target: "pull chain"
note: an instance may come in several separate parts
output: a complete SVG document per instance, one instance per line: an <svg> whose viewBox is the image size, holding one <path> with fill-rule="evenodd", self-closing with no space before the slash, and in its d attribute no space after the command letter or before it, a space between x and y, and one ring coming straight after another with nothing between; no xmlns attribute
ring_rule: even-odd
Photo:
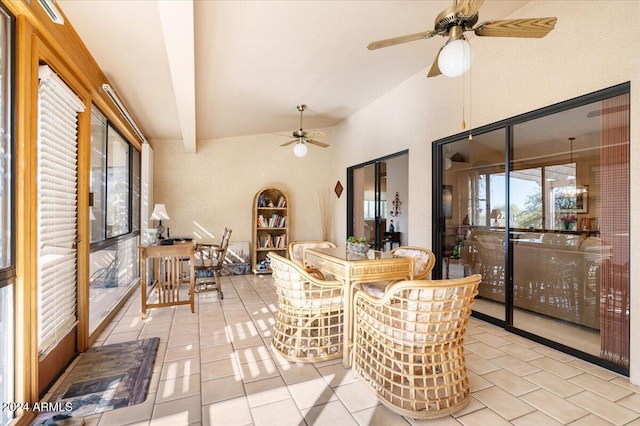
<svg viewBox="0 0 640 426"><path fill-rule="evenodd" d="M469 120L470 124L469 135L468 139L471 141L473 139L471 131L472 113L472 66L469 70L469 101L470 105L469 110Z"/></svg>
<svg viewBox="0 0 640 426"><path fill-rule="evenodd" d="M461 76L462 90L462 125L461 123L462 130L466 129L465 114L465 103L466 103L464 74Z"/></svg>

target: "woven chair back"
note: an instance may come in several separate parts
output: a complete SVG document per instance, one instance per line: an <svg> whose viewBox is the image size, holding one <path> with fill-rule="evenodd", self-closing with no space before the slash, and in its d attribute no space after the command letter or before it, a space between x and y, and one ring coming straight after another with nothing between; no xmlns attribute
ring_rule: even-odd
<svg viewBox="0 0 640 426"><path fill-rule="evenodd" d="M403 246L395 248L390 252L396 255L403 257L410 257L414 259L414 274L413 279L422 279L428 275L432 270L435 264L435 256L433 252L426 248L411 246Z"/></svg>
<svg viewBox="0 0 640 426"><path fill-rule="evenodd" d="M357 377L391 410L404 416L423 419L446 416L461 409L468 403L469 387L464 355L464 335L474 298L477 294L481 276L475 275L469 277L445 280L419 280L403 281L390 285L380 299L361 291L356 292L354 299L354 336L353 369Z"/></svg>
<svg viewBox="0 0 640 426"><path fill-rule="evenodd" d="M333 243L328 241L294 241L289 244L288 249L289 255L289 259L293 260L299 264L304 266L303 260L304 252L305 248L334 248L337 246Z"/></svg>

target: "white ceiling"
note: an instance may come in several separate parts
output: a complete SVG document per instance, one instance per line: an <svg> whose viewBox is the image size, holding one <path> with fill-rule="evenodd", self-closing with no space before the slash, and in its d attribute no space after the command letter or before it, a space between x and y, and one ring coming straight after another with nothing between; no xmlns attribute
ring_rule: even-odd
<svg viewBox="0 0 640 426"><path fill-rule="evenodd" d="M434 16L453 3L449 1L393 1L231 0L227 1L207 0L57 0L59 5L149 140L176 140L184 142L186 152L197 152L197 141L245 135L290 132L298 128L299 114L295 106L303 103L309 106L304 116L304 129L332 127L418 72L426 73L444 39L439 37L373 51L366 50L367 43L375 40L433 29ZM487 0L480 10L480 21L504 18L529 1Z"/></svg>

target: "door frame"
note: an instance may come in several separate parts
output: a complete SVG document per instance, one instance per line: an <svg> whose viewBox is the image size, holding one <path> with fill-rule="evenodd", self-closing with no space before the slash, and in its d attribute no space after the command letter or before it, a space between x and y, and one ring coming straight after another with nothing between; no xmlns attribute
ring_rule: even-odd
<svg viewBox="0 0 640 426"><path fill-rule="evenodd" d="M375 165L376 169L376 177L379 176L379 164L388 160L396 158L405 155L409 156L409 149L400 151L351 166L347 167L347 209L346 214L347 222L345 240L351 235L354 235L354 194L354 170L368 166ZM375 250L380 248L377 243L380 239L379 230L379 202L376 211L376 230L375 228L376 242ZM380 183L378 178L376 178L375 186L376 198L379 200Z"/></svg>

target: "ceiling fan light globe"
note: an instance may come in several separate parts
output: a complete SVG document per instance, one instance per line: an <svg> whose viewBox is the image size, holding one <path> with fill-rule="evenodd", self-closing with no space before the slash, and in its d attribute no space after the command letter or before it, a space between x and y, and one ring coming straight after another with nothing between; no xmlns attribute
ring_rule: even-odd
<svg viewBox="0 0 640 426"><path fill-rule="evenodd" d="M470 69L472 59L471 48L467 40L464 39L450 40L444 47L440 53L438 59L438 66L442 74L448 77L457 77L463 74Z"/></svg>
<svg viewBox="0 0 640 426"><path fill-rule="evenodd" d="M301 142L299 142L294 145L294 155L300 158L301 158L307 155L308 150L307 145Z"/></svg>

